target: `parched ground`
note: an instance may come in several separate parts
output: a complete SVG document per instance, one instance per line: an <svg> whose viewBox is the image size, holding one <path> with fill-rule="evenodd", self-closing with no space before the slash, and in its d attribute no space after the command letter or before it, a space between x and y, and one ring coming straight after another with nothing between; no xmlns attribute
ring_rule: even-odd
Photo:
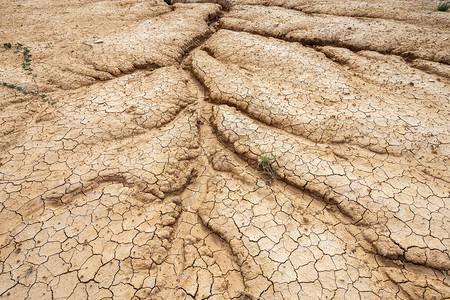
<svg viewBox="0 0 450 300"><path fill-rule="evenodd" d="M436 11L436 1L393 0L187 0L168 6L164 1L142 0L17 0L0 2L0 44L12 42L12 49L0 49L0 299L365 299L450 299L450 117L450 12ZM32 75L22 68L23 57L14 51L17 42L32 52ZM273 178L262 172L261 156L272 157ZM40 100L43 93L56 100L54 105ZM1 85L3 81L20 85L22 91Z"/></svg>

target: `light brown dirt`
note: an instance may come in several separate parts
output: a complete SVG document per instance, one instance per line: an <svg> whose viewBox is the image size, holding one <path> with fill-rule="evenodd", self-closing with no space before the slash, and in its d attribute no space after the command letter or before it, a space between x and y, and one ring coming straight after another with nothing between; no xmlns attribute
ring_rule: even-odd
<svg viewBox="0 0 450 300"><path fill-rule="evenodd" d="M32 50L34 78L21 69L22 57L11 50L0 49L0 84L5 80L56 98L55 105L40 101L40 97L0 86L0 299L446 299L450 299L450 207L450 12L437 12L435 1L229 0L186 0L169 6L163 1L115 0L14 1L0 2L0 43L20 43ZM261 155L274 154L273 178L262 172Z"/></svg>

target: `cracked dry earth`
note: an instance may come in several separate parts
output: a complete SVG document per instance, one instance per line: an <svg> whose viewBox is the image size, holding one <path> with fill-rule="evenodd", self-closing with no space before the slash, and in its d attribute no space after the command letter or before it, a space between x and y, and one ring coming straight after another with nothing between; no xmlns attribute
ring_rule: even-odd
<svg viewBox="0 0 450 300"><path fill-rule="evenodd" d="M450 239L450 12L436 12L436 1L388 0L255 0L185 1L168 6L162 0L1 1L0 35L2 42L22 43L31 49L36 78L23 74L20 57L10 51L0 50L0 79L49 94L58 101L53 106L31 96L0 86L0 299L445 299L449 299ZM273 181L261 172L260 155L275 155Z"/></svg>

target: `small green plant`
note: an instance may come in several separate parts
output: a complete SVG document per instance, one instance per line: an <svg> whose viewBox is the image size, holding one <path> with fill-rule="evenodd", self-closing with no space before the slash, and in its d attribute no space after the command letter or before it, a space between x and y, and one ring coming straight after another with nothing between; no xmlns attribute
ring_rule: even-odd
<svg viewBox="0 0 450 300"><path fill-rule="evenodd" d="M437 7L437 10L440 11L447 11L450 7L450 2L444 2L440 3Z"/></svg>
<svg viewBox="0 0 450 300"><path fill-rule="evenodd" d="M450 287L450 284L444 281L447 281L445 280L449 281L449 277L448 277L446 272L442 270L442 272L444 276L443 281L442 279L443 284L447 286L448 287Z"/></svg>
<svg viewBox="0 0 450 300"><path fill-rule="evenodd" d="M21 65L23 69L27 75L32 75L33 77L37 77L37 74L32 73L33 68L31 67L31 63L33 59L31 57L32 55L30 51L27 47L22 47L23 45L19 43L15 44L15 49L14 53L19 53L20 51L23 55L23 61ZM34 96L39 92L34 90L30 90L30 91L23 89L23 87L13 83L9 83L5 81L1 84L6 87L15 88L19 91L22 91L25 96L31 92ZM41 94L42 101L46 101L50 104L54 104L57 102L52 98L48 99L46 94ZM5 50L10 50L12 47L12 43L3 43Z"/></svg>
<svg viewBox="0 0 450 300"><path fill-rule="evenodd" d="M276 156L272 153L267 153L258 157L258 168L261 169L261 172L266 175L269 176L271 182L274 179L275 175L274 169L274 165L272 164L276 163Z"/></svg>
<svg viewBox="0 0 450 300"><path fill-rule="evenodd" d="M33 271L33 267L31 266L26 270L25 277L28 277L31 273Z"/></svg>

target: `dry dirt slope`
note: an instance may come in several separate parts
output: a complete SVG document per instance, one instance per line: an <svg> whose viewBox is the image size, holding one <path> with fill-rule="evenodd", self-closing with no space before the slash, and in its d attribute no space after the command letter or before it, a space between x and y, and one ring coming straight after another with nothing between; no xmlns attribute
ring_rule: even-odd
<svg viewBox="0 0 450 300"><path fill-rule="evenodd" d="M0 2L0 44L12 42L13 50L0 50L0 82L11 82L57 99L54 105L41 101L39 97L0 85L0 299L442 299L449 299L450 241L450 12L437 12L434 1L344 0L253 0L187 1L169 6L162 1L17 0ZM33 77L21 68L22 56L13 52L15 43L26 45L32 53ZM273 155L274 180L261 173L260 155Z"/></svg>

